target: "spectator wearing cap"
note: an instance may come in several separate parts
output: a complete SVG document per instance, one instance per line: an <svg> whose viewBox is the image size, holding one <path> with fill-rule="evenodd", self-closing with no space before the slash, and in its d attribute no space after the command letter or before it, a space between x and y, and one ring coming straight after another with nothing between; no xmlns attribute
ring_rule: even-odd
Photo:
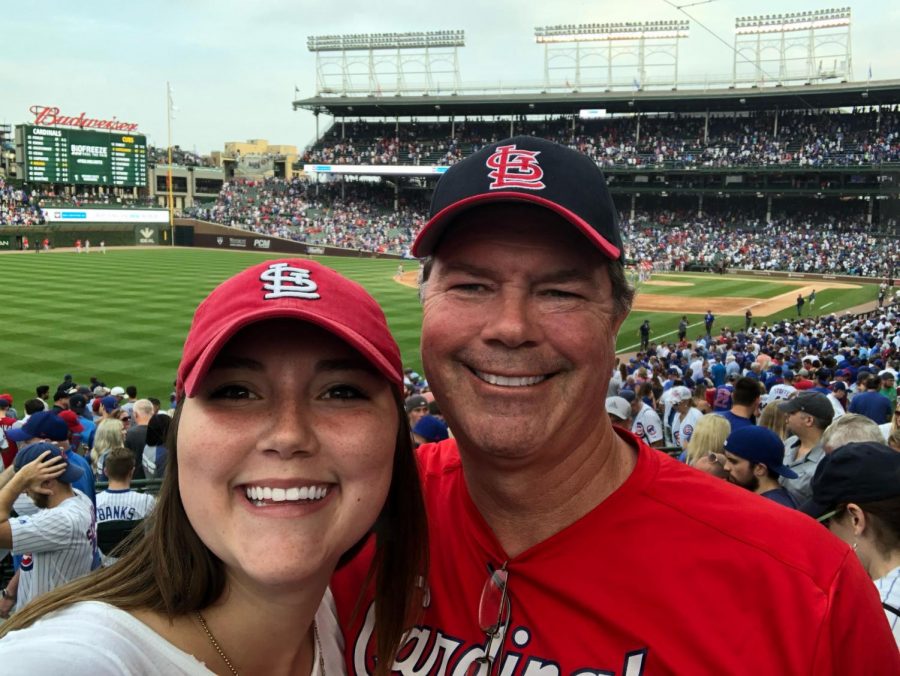
<svg viewBox="0 0 900 676"><path fill-rule="evenodd" d="M630 402L630 408L632 419L631 431L639 438L650 446L656 448L664 447L664 441L662 421L656 411L639 396L635 396L634 400Z"/></svg>
<svg viewBox="0 0 900 676"><path fill-rule="evenodd" d="M631 416L631 405L627 400L620 396L614 396L606 398L605 405L605 409L611 423L615 426L625 430L631 431L631 426L630 422Z"/></svg>
<svg viewBox="0 0 900 676"><path fill-rule="evenodd" d="M745 377L737 379L733 387L731 409L716 414L724 417L729 423L732 432L745 427L755 425L756 415L760 405L761 391L759 382L751 378Z"/></svg>
<svg viewBox="0 0 900 676"><path fill-rule="evenodd" d="M889 370L883 370L878 375L881 387L880 388L879 393L886 397L890 400L893 407L896 407L897 401L897 390L895 382L895 374Z"/></svg>
<svg viewBox="0 0 900 676"><path fill-rule="evenodd" d="M16 457L14 467L7 468L0 477L0 546L22 556L21 565L3 591L0 601L0 616L7 617L13 606L21 608L38 596L90 572L94 559L95 521L93 503L82 493L73 487L73 483L82 477L82 470L70 462L62 451L52 443L38 442L21 448ZM14 501L22 493L28 494L39 509L33 516L10 517Z"/></svg>
<svg viewBox="0 0 900 676"><path fill-rule="evenodd" d="M69 462L80 467L83 471L83 475L74 486L80 490L94 502L96 498L94 475L90 463L84 456L82 452L82 439L84 428L75 412L71 410L61 411L58 417L65 422L68 430L67 440L68 447L63 449L67 454Z"/></svg>
<svg viewBox="0 0 900 676"><path fill-rule="evenodd" d="M773 383L768 391L767 404L779 400L787 400L791 398L797 393L797 389L792 384L795 374L789 369L782 370L782 382Z"/></svg>
<svg viewBox="0 0 900 676"><path fill-rule="evenodd" d="M68 400L70 395L67 390L59 389L54 393L53 400L53 405L50 409L50 411L56 414L68 408Z"/></svg>
<svg viewBox="0 0 900 676"><path fill-rule="evenodd" d="M703 414L694 404L694 398L692 392L685 385L670 389L675 413L672 425L674 443L685 451L696 426ZM682 452L682 458L686 455Z"/></svg>
<svg viewBox="0 0 900 676"><path fill-rule="evenodd" d="M784 464L784 446L777 434L767 428L755 426L749 426L732 431L725 441L724 448L725 461L724 466L729 481L786 507L797 509L797 503L791 495L778 481L783 478L790 480L797 479L798 475Z"/></svg>
<svg viewBox="0 0 900 676"><path fill-rule="evenodd" d="M429 443L436 443L449 438L449 430L447 424L443 421L436 417L431 415L423 415L417 422L415 426L412 430L414 442L418 445Z"/></svg>
<svg viewBox="0 0 900 676"><path fill-rule="evenodd" d="M833 417L832 406L825 396L816 392L802 392L793 398L778 405L787 416L787 429L792 435L785 443L785 464L799 476L791 479L782 478L781 482L799 505L810 496L810 483L817 466L825 455L821 440L824 430L831 424Z"/></svg>
<svg viewBox="0 0 900 676"><path fill-rule="evenodd" d="M6 411L7 416L17 420L19 418L18 411L14 408L13 403L14 400L12 395L8 393L2 393L0 396L0 401L5 401L7 406Z"/></svg>
<svg viewBox="0 0 900 676"><path fill-rule="evenodd" d="M845 415L848 402L846 385L842 382L836 381L830 384L829 390L826 396L831 404L834 411L834 420L835 420Z"/></svg>
<svg viewBox="0 0 900 676"><path fill-rule="evenodd" d="M410 428L413 429L418 421L424 416L428 414L428 401L424 396L416 394L409 397L405 400L405 409L409 419Z"/></svg>
<svg viewBox="0 0 900 676"><path fill-rule="evenodd" d="M81 436L82 443L89 449L93 448L94 438L96 430L96 425L93 420L93 416L89 414L87 406L88 402L85 394L77 393L70 396L69 401L70 410L74 412L78 417L78 421L84 429Z"/></svg>
<svg viewBox="0 0 900 676"><path fill-rule="evenodd" d="M802 505L802 510L825 524L829 530L851 547L874 582L881 598L888 621L900 648L900 454L881 443L863 442L844 445L828 457L812 482L812 499Z"/></svg>
<svg viewBox="0 0 900 676"><path fill-rule="evenodd" d="M16 442L7 436L8 430L12 429L17 420L8 414L9 402L5 399L0 398L0 457L3 467L9 467L12 463L18 449Z"/></svg>
<svg viewBox="0 0 900 676"><path fill-rule="evenodd" d="M153 403L146 399L140 399L135 402L133 407L134 423L128 428L125 438L125 445L135 456L135 479L144 479L143 456L147 440L147 434L148 424L153 416Z"/></svg>
<svg viewBox="0 0 900 676"><path fill-rule="evenodd" d="M888 397L880 393L881 380L868 374L858 382L861 390L852 398L848 411L865 415L879 425L888 422L894 409Z"/></svg>

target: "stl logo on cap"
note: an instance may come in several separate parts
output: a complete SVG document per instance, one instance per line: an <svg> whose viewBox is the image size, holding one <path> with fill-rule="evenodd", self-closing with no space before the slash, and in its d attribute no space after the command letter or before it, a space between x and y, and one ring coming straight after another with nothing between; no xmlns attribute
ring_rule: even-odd
<svg viewBox="0 0 900 676"><path fill-rule="evenodd" d="M266 282L263 287L268 293L264 296L265 300L284 298L297 298L311 300L315 300L321 297L317 292L318 286L310 277L310 270L294 267L284 262L271 264L260 276L261 281Z"/></svg>
<svg viewBox="0 0 900 676"><path fill-rule="evenodd" d="M516 145L498 146L496 150L486 161L486 165L493 170L487 175L494 180L489 186L490 190L506 188L519 188L531 190L542 190L546 187L542 180L544 173L537 160L540 151L534 151L518 149Z"/></svg>

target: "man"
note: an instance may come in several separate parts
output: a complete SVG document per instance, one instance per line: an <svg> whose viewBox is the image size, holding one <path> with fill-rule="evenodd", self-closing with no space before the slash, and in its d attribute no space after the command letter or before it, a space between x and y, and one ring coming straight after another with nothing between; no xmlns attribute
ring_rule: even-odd
<svg viewBox="0 0 900 676"><path fill-rule="evenodd" d="M797 297L796 302L797 313L798 317L802 315L802 309L805 303L805 299L803 298L802 293L798 293Z"/></svg>
<svg viewBox="0 0 900 676"><path fill-rule="evenodd" d="M682 316L678 326L678 339L679 343L685 341L687 335L688 325L687 316Z"/></svg>
<svg viewBox="0 0 900 676"><path fill-rule="evenodd" d="M399 673L478 674L835 673L900 671L900 659L870 579L850 551L813 521L717 481L650 448L597 413L615 360L615 335L628 314L632 291L627 285L615 208L597 166L584 154L525 135L490 145L451 167L440 179L432 203L431 216L414 243L413 255L428 258L423 269L422 358L432 388L455 438L419 447L418 456L430 533L430 563L421 612L393 669ZM370 567L371 548L339 571L332 586L344 638L349 673L371 674L374 618L370 597L359 598ZM726 627L731 640L708 640L708 627ZM727 560L727 572L707 563Z"/></svg>
<svg viewBox="0 0 900 676"><path fill-rule="evenodd" d="M745 313L745 332L751 328L753 314L750 308L748 308Z"/></svg>
<svg viewBox="0 0 900 676"><path fill-rule="evenodd" d="M416 446L427 443L434 443L449 438L449 432L447 424L442 420L429 414L421 417L412 429L413 440Z"/></svg>
<svg viewBox="0 0 900 676"><path fill-rule="evenodd" d="M142 462L147 436L147 426L153 415L153 403L146 399L138 399L134 404L133 408L134 424L130 426L125 435L125 446L133 453L135 460L135 468L134 479L144 479L145 475Z"/></svg>
<svg viewBox="0 0 900 676"><path fill-rule="evenodd" d="M836 420L846 414L845 406L848 404L847 397L847 390L845 384L840 381L836 381L831 384L829 393L826 396L831 404L834 411L834 415L833 420Z"/></svg>
<svg viewBox="0 0 900 676"><path fill-rule="evenodd" d="M894 410L888 397L880 393L880 379L871 375L861 374L858 384L860 390L850 401L849 412L865 415L880 425L890 421L891 415Z"/></svg>
<svg viewBox="0 0 900 676"><path fill-rule="evenodd" d="M675 445L685 451L698 422L703 416L702 411L695 406L692 392L685 386L672 387L672 400L675 413L672 423L673 438Z"/></svg>
<svg viewBox="0 0 900 676"><path fill-rule="evenodd" d="M819 463L825 455L821 442L822 435L833 419L833 408L825 396L816 392L801 392L792 399L778 404L781 411L787 414L786 427L794 436L788 438L785 444L785 463L799 476L795 479L783 479L782 483L794 498L797 504L801 504L811 496L810 482Z"/></svg>
<svg viewBox="0 0 900 676"><path fill-rule="evenodd" d="M725 461L724 466L729 481L756 494L792 509L796 509L798 505L788 491L779 484L779 478L797 479L798 475L783 464L784 448L783 443L778 435L766 428L753 425L732 431L725 441L724 450Z"/></svg>
<svg viewBox="0 0 900 676"><path fill-rule="evenodd" d="M657 412L640 398L636 396L630 404L630 409L633 420L631 431L651 447L660 448L664 447L663 427L662 422Z"/></svg>
<svg viewBox="0 0 900 676"><path fill-rule="evenodd" d="M706 331L706 337L708 341L711 337L711 333L715 318L711 311L712 310L708 310L704 318L704 322Z"/></svg>
<svg viewBox="0 0 900 676"><path fill-rule="evenodd" d="M649 348L651 328L649 319L645 319L639 328L640 344L640 351L647 351Z"/></svg>
<svg viewBox="0 0 900 676"><path fill-rule="evenodd" d="M754 379L747 377L742 377L735 382L732 394L732 404L730 410L716 414L728 419L732 433L743 428L755 425L755 417L758 410L761 396L760 384Z"/></svg>
<svg viewBox="0 0 900 676"><path fill-rule="evenodd" d="M127 448L119 447L111 450L106 458L104 469L109 481L107 490L97 494L97 524L104 565L109 565L115 561L104 546L104 530L108 529L113 522L133 522L142 520L151 512L155 504L155 499L151 494L138 492L130 489L135 469L134 455Z"/></svg>
<svg viewBox="0 0 900 676"><path fill-rule="evenodd" d="M14 603L20 609L40 595L90 572L96 538L94 506L86 496L72 487L72 483L82 476L81 470L67 461L60 449L51 443L39 442L22 448L16 457L14 467L7 468L0 477L0 548L11 549L14 554L22 555L20 567L3 592L0 604L0 615L6 616ZM23 492L33 500L39 511L34 516L10 518L13 502Z"/></svg>
<svg viewBox="0 0 900 676"><path fill-rule="evenodd" d="M49 385L39 385L36 389L36 397L41 400L44 404L44 408L45 410L49 408L49 402L48 404L50 387Z"/></svg>
<svg viewBox="0 0 900 676"><path fill-rule="evenodd" d="M799 391L792 384L795 377L793 371L787 369L782 371L782 382L773 384L768 391L767 403L771 403L780 400L789 400Z"/></svg>
<svg viewBox="0 0 900 676"><path fill-rule="evenodd" d="M96 430L96 425L93 420L93 416L88 413L87 408L87 400L84 395L77 393L70 396L69 401L70 410L77 416L79 422L83 428L81 435L81 442L89 449L93 448L94 438Z"/></svg>
<svg viewBox="0 0 900 676"><path fill-rule="evenodd" d="M631 431L631 426L630 422L631 416L631 404L625 399L619 396L615 396L606 398L605 409L612 425Z"/></svg>
<svg viewBox="0 0 900 676"><path fill-rule="evenodd" d="M427 399L421 395L412 395L405 400L405 408L409 421L410 429L414 428L417 422L429 412Z"/></svg>
<svg viewBox="0 0 900 676"><path fill-rule="evenodd" d="M16 424L17 420L8 414L9 403L6 399L0 398L0 459L4 468L11 465L18 449L15 441L8 438L7 433Z"/></svg>
<svg viewBox="0 0 900 676"><path fill-rule="evenodd" d="M892 409L896 407L897 403L897 389L895 385L895 374L889 370L883 370L878 375L881 386L879 390L880 394L888 398L891 402Z"/></svg>

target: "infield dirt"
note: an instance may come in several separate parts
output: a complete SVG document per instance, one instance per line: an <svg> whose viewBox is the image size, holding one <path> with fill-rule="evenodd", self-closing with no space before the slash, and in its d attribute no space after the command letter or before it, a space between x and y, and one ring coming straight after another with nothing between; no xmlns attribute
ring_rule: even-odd
<svg viewBox="0 0 900 676"><path fill-rule="evenodd" d="M708 310L717 315L728 316L743 316L747 309L751 309L754 315L764 317L777 313L787 308L795 306L797 294L802 294L806 301L814 289L818 294L827 289L857 289L860 285L824 280L812 284L786 281L781 283L795 285L793 290L768 299L749 297L719 296L676 296L637 292L632 310L692 314L703 314ZM405 271L402 276L395 277L396 281L410 287L417 287L418 270ZM694 283L663 280L651 280L643 283L643 286L692 287ZM815 309L804 307L808 311Z"/></svg>

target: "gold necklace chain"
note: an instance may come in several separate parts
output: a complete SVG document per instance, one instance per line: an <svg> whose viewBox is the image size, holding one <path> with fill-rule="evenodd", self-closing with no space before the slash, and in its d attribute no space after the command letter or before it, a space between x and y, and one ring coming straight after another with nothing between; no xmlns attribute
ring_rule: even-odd
<svg viewBox="0 0 900 676"><path fill-rule="evenodd" d="M228 668L233 676L240 676L238 672L221 647L209 628L203 616L200 611L195 611L196 616L202 628L211 644L217 653ZM314 619L313 626L316 652L318 653L319 676L325 676L325 670L324 657L319 635L317 624Z"/></svg>

